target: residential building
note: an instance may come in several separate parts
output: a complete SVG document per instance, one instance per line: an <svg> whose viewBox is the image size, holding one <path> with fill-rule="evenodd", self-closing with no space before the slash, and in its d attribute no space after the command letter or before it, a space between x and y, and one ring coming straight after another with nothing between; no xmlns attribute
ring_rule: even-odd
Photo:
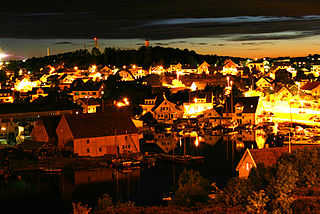
<svg viewBox="0 0 320 214"><path fill-rule="evenodd" d="M155 106L156 100L156 98L158 97L155 96L151 97L144 99L144 104L140 104L141 108L142 106L143 111L142 113L143 115L147 113L147 112L151 112L153 107Z"/></svg>
<svg viewBox="0 0 320 214"><path fill-rule="evenodd" d="M263 91L269 89L273 89L274 85L274 80L268 77L261 77L256 83L257 88Z"/></svg>
<svg viewBox="0 0 320 214"><path fill-rule="evenodd" d="M212 127L220 126L221 124L222 119L221 110L223 109L219 108L213 108L203 111L203 118L200 119L200 120L208 123L211 124Z"/></svg>
<svg viewBox="0 0 320 214"><path fill-rule="evenodd" d="M223 125L228 125L232 123L232 122L236 122L239 125L250 124L255 125L259 122L258 115L262 115L263 109L262 102L259 102L259 97L234 97L233 99L233 103L231 103L231 99L230 98L226 101L223 113ZM233 105L233 108L231 108L231 105Z"/></svg>
<svg viewBox="0 0 320 214"><path fill-rule="evenodd" d="M250 62L247 64L247 67L249 67L251 72L254 70L258 71L263 74L265 73L264 62L254 61Z"/></svg>
<svg viewBox="0 0 320 214"><path fill-rule="evenodd" d="M30 93L31 98L31 102L32 102L40 97L44 97L48 96L50 88L48 87L36 87L31 89L33 90Z"/></svg>
<svg viewBox="0 0 320 214"><path fill-rule="evenodd" d="M88 81L86 84L82 85L80 84L75 86L73 90L72 91L73 100L76 101L81 98L102 98L103 93L104 95L105 84L101 82L97 83L90 83L89 85Z"/></svg>
<svg viewBox="0 0 320 214"><path fill-rule="evenodd" d="M320 73L320 63L314 63L313 65L312 63L311 72L314 76L315 77L319 77Z"/></svg>
<svg viewBox="0 0 320 214"><path fill-rule="evenodd" d="M194 91L189 94L189 102L183 104L184 108L184 117L195 117L201 114L205 111L213 108L213 93L211 92L206 92Z"/></svg>
<svg viewBox="0 0 320 214"><path fill-rule="evenodd" d="M198 66L197 71L198 69L198 74L204 74L202 73L209 74L209 68L211 67L210 64L209 64L205 61L200 65Z"/></svg>
<svg viewBox="0 0 320 214"><path fill-rule="evenodd" d="M58 125L56 130L58 141L58 149L70 151L79 156L88 156L95 157L109 154L113 155L127 153L140 153L139 140L139 133L133 122L127 114L123 112L110 111L107 113L93 114L63 115Z"/></svg>
<svg viewBox="0 0 320 214"><path fill-rule="evenodd" d="M242 178L247 178L252 168L256 168L258 164L262 164L266 167L270 167L275 165L279 157L284 154L289 152L289 148L287 147L277 147L273 148L253 149L247 149L238 164L236 168L236 169L239 173L239 177ZM311 147L316 146L318 145L315 145L311 146L291 146L292 151L304 148L313 148Z"/></svg>
<svg viewBox="0 0 320 214"><path fill-rule="evenodd" d="M172 73L173 72L180 72L182 69L182 64L178 63L177 65L170 65L169 69L167 70Z"/></svg>
<svg viewBox="0 0 320 214"><path fill-rule="evenodd" d="M118 76L120 77L122 81L131 81L135 80L135 78L133 74L128 70L126 69L121 69L117 71L116 74L116 75L120 75Z"/></svg>
<svg viewBox="0 0 320 214"><path fill-rule="evenodd" d="M167 100L165 95L162 96L157 98L155 106L151 109L153 116L158 122L171 124L176 120L179 118L182 118L183 114L183 112L176 104L171 102Z"/></svg>
<svg viewBox="0 0 320 214"><path fill-rule="evenodd" d="M0 104L0 119L1 129L6 131L6 133L15 132L13 133L18 134L17 129L21 122L27 124L19 129L19 133L23 132L25 127L29 126L33 126L38 119L43 116L48 116L68 114L78 114L82 113L81 107L73 103L68 103L57 102L53 103L20 103Z"/></svg>
<svg viewBox="0 0 320 214"><path fill-rule="evenodd" d="M238 73L238 69L237 71L238 65L234 63L231 59L227 59L229 60L225 60L222 73L224 74L222 75L237 75Z"/></svg>
<svg viewBox="0 0 320 214"><path fill-rule="evenodd" d="M163 66L158 66L150 68L150 73L153 74L161 75L165 73L166 71Z"/></svg>
<svg viewBox="0 0 320 214"><path fill-rule="evenodd" d="M313 82L308 82L300 88L301 90L302 91L306 93L306 94L310 94L314 96L320 96L320 81L315 81Z"/></svg>
<svg viewBox="0 0 320 214"><path fill-rule="evenodd" d="M14 92L10 89L0 89L0 103L12 103L14 100Z"/></svg>
<svg viewBox="0 0 320 214"><path fill-rule="evenodd" d="M101 106L100 101L99 99L91 98L80 98L75 102L83 108L83 113L97 113L97 108L99 108Z"/></svg>
<svg viewBox="0 0 320 214"><path fill-rule="evenodd" d="M31 141L47 143L57 145L57 140L56 129L61 118L61 115L56 115L58 116L45 116L41 117L37 120L31 133Z"/></svg>

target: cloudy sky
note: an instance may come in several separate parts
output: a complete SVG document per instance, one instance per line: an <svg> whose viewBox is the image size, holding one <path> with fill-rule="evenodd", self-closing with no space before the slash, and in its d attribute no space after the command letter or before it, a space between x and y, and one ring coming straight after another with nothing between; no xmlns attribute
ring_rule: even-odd
<svg viewBox="0 0 320 214"><path fill-rule="evenodd" d="M42 56L46 54L46 49L50 48L50 54L76 50L86 46L90 51L93 46L93 38L98 36L100 48L110 47L125 48L136 48L143 45L145 38L149 39L151 45L192 49L199 53L248 57L281 56L304 56L310 54L319 53L320 41L320 1L316 0L241 0L116 0L112 1L106 0L48 0L44 1L28 0L21 2L17 0L6 0L1 3L0 20L0 52L4 52L12 58L25 58L35 56Z"/></svg>

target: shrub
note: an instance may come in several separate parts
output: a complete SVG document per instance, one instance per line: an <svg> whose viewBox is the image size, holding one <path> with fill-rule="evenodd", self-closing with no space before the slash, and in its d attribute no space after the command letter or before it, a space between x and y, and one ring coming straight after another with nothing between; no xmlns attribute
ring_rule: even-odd
<svg viewBox="0 0 320 214"><path fill-rule="evenodd" d="M259 192L252 192L252 194L248 196L248 201L247 210L248 212L257 213L261 213L265 212L265 209L267 204L269 200L268 196L265 194L264 190L260 190Z"/></svg>
<svg viewBox="0 0 320 214"><path fill-rule="evenodd" d="M88 208L88 205L84 205L80 202L76 203L72 203L73 209L73 214L88 214L91 210L91 208Z"/></svg>
<svg viewBox="0 0 320 214"><path fill-rule="evenodd" d="M209 198L209 184L208 180L202 177L198 171L189 170L189 172L185 168L184 171L180 174L178 182L178 187L173 197L173 202L178 205L183 206L192 206L196 204L198 202L206 202Z"/></svg>
<svg viewBox="0 0 320 214"><path fill-rule="evenodd" d="M103 210L108 208L112 208L113 206L112 199L107 193L105 194L100 198L98 200L98 205L96 209L99 210Z"/></svg>

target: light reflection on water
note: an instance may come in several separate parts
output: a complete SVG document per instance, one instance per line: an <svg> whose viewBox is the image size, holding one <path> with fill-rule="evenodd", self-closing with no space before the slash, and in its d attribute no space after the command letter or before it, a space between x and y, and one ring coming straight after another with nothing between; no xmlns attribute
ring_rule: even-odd
<svg viewBox="0 0 320 214"><path fill-rule="evenodd" d="M98 198L107 193L112 197L114 201L125 201L130 200L136 202L137 205L159 205L163 204L162 198L163 194L170 192L175 184L181 172L184 168L198 170L202 176L222 186L235 174L234 170L243 153L246 148L260 148L264 146L265 140L265 134L260 131L247 131L243 130L234 135L222 135L221 130L217 130L209 134L194 134L179 137L175 134L170 135L162 133L157 136L156 142L146 144L141 147L143 152L160 151L169 154L182 155L186 154L191 155L200 155L205 157L205 162L200 164L180 165L176 165L162 161L157 161L154 166L124 170L118 170L111 168L103 168L95 170L89 170L63 171L59 174L48 174L35 171L21 174L21 181L12 181L0 184L0 198L4 210L14 211L14 213L25 211L53 213L70 213L72 202L81 202L93 207L97 205Z"/></svg>

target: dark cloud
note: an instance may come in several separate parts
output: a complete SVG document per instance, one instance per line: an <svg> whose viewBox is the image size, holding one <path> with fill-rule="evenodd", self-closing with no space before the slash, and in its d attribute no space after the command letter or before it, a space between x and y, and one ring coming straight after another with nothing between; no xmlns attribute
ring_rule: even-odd
<svg viewBox="0 0 320 214"><path fill-rule="evenodd" d="M201 42L195 43L195 42L191 42L190 44L195 45L207 45L209 44L205 42Z"/></svg>
<svg viewBox="0 0 320 214"><path fill-rule="evenodd" d="M56 42L52 44L54 45L79 45L73 42L63 41L65 42Z"/></svg>
<svg viewBox="0 0 320 214"><path fill-rule="evenodd" d="M242 42L241 45L247 45L252 46L250 45L255 46L270 44L270 45L274 43L271 42Z"/></svg>
<svg viewBox="0 0 320 214"><path fill-rule="evenodd" d="M226 44L213 44L210 46L218 46L219 47L226 46Z"/></svg>
<svg viewBox="0 0 320 214"><path fill-rule="evenodd" d="M153 44L156 44L154 45L161 46L166 46L170 44L166 43L157 42Z"/></svg>
<svg viewBox="0 0 320 214"><path fill-rule="evenodd" d="M296 39L313 36L319 34L319 32L317 29L316 31L300 32L290 32L276 33L264 34L250 35L240 36L229 39L229 41L245 41L264 40L285 40ZM249 44L251 43L246 43Z"/></svg>
<svg viewBox="0 0 320 214"><path fill-rule="evenodd" d="M188 42L185 41L171 41L173 42L169 42L169 44L184 44Z"/></svg>

